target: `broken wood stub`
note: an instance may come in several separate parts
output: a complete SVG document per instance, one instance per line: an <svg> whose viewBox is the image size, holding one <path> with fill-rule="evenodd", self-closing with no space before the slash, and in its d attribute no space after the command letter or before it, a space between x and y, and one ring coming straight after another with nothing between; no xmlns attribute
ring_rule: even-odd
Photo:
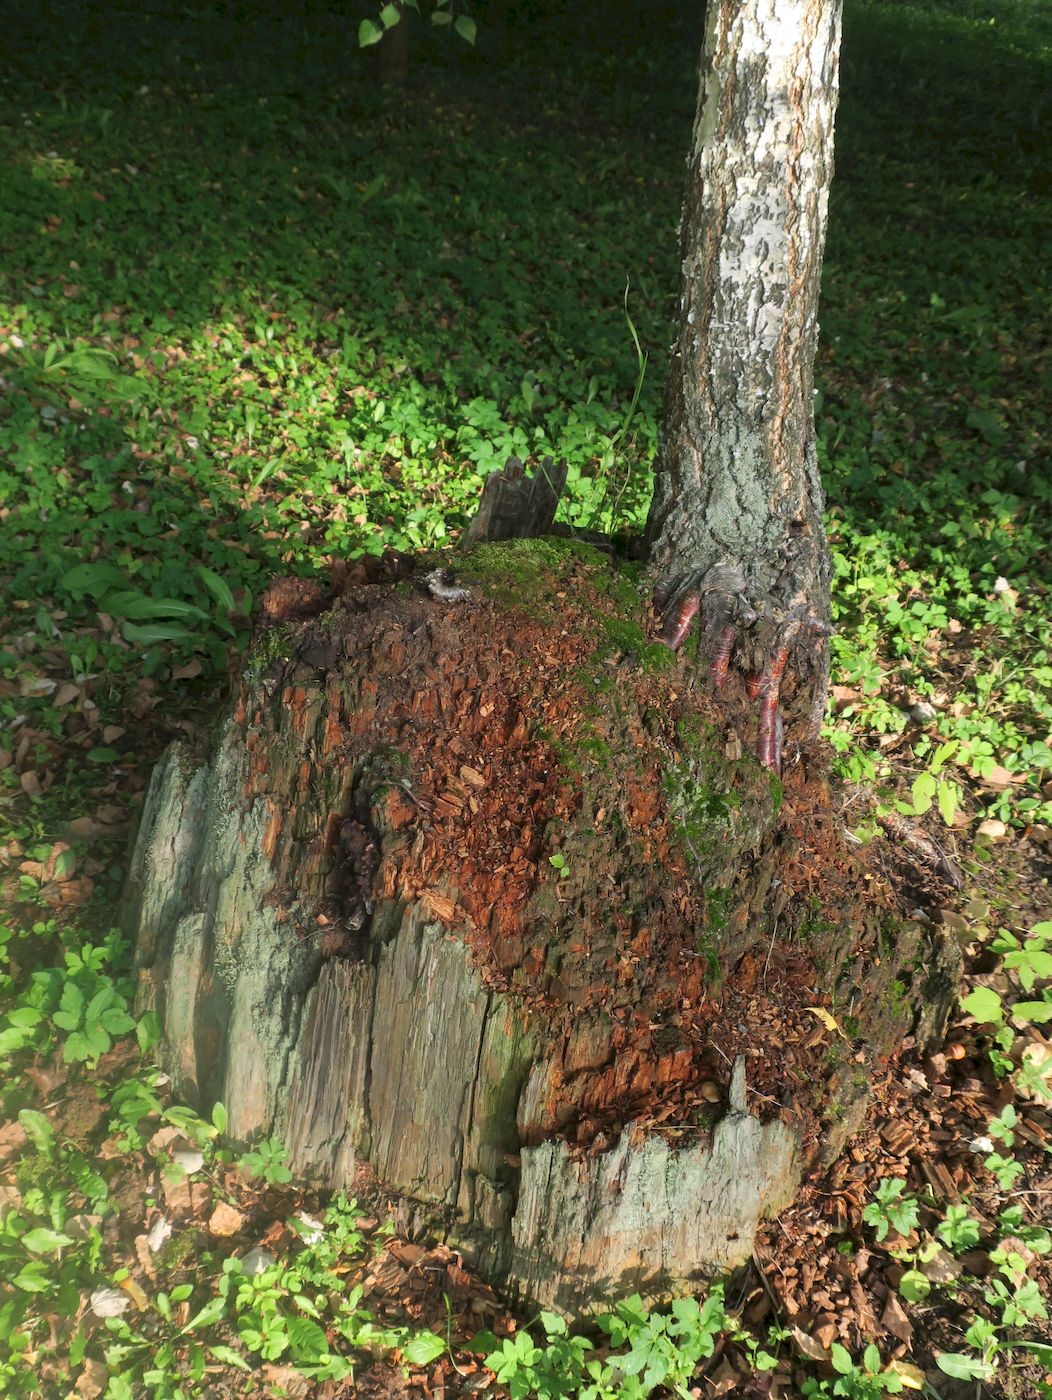
<svg viewBox="0 0 1052 1400"><path fill-rule="evenodd" d="M527 474L520 460L512 455L502 470L486 476L476 515L463 536L463 548L469 549L482 542L495 542L517 538L537 538L550 532L566 480L567 465L564 459L556 464L550 456L544 458L532 475Z"/></svg>

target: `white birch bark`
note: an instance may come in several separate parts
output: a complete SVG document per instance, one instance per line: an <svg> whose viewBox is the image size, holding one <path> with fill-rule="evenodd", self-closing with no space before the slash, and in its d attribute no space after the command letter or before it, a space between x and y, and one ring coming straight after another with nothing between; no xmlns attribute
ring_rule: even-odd
<svg viewBox="0 0 1052 1400"><path fill-rule="evenodd" d="M681 235L682 265L679 330L666 387L665 423L648 533L649 555L660 584L671 597L722 562L738 571L757 619L738 639L739 661L758 671L776 643L787 612L805 607L823 623L828 615L829 567L822 520L823 496L816 458L813 407L813 368L818 336L817 308L832 167L834 118L837 98L841 0L709 0L701 65L699 100L688 169ZM824 642L813 644L807 668L824 684Z"/></svg>

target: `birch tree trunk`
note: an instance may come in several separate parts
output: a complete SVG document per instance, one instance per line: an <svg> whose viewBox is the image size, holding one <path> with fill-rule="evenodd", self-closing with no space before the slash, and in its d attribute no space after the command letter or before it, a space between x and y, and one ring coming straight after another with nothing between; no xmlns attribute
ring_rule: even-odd
<svg viewBox="0 0 1052 1400"><path fill-rule="evenodd" d="M730 658L761 694L761 759L777 768L778 700L787 661L801 714L820 715L827 679L829 562L822 521L823 497L816 455L813 409L813 367L818 335L817 315L838 83L841 0L709 0L698 101L682 219L679 330L666 387L664 430L647 536L669 640L677 645L693 614L700 610L705 648L720 684Z"/></svg>

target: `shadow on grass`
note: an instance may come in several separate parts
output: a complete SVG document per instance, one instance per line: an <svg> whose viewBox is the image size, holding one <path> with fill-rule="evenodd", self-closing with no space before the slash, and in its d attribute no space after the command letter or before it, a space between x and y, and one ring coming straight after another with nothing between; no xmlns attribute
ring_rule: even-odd
<svg viewBox="0 0 1052 1400"><path fill-rule="evenodd" d="M127 357L143 388L136 410L111 400L82 421L40 420L40 400L13 405L2 424L18 478L31 480L27 542L52 541L58 565L99 548L156 555L165 587L189 586L160 545L171 523L190 521L195 555L218 564L217 530L266 570L320 548L349 548L367 538L355 510L392 543L413 544L413 510L462 520L482 476L511 452L565 452L576 471L589 471L630 396L636 369L620 306L626 276L633 282L633 316L653 357L641 405L641 460L653 447L676 276L675 235L681 168L692 116L695 13L691 7L524 6L482 8L478 55L440 35L421 37L408 93L382 94L356 44L356 18L321 4L121 7L66 3L17 8L7 30L13 65L1 96L14 132L3 173L4 319L41 342L85 340ZM997 377L996 335L1025 335L1043 273L1035 247L1047 161L1043 58L937 5L854 4L847 15L841 131L823 323L853 397L847 417L863 432L862 393L889 365L910 373L924 354L933 403L955 393L962 346L934 321L929 299L990 307L986 341L966 347L981 382ZM57 570L0 558L16 589L53 587ZM332 513L325 492L344 502L343 521L319 537L312 512ZM269 503L252 504L246 485L275 464ZM1006 450L1021 451L1020 426L1008 420ZM1026 8L1001 4L1009 21Z"/></svg>

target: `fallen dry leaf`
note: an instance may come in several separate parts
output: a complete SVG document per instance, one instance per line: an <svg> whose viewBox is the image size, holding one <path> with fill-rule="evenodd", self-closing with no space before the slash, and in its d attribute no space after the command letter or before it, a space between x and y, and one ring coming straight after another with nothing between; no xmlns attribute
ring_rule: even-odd
<svg viewBox="0 0 1052 1400"><path fill-rule="evenodd" d="M281 1394L289 1400L301 1400L309 1394L311 1387L311 1381L291 1366L265 1364L262 1368L262 1374L266 1383L268 1393Z"/></svg>
<svg viewBox="0 0 1052 1400"><path fill-rule="evenodd" d="M237 1234L244 1226L245 1216L233 1206L223 1200L216 1205L208 1222L208 1230L212 1235L222 1238L227 1238Z"/></svg>
<svg viewBox="0 0 1052 1400"><path fill-rule="evenodd" d="M172 1160L179 1165L186 1174L190 1176L201 1170L204 1164L204 1153L196 1147L183 1147L172 1151Z"/></svg>
<svg viewBox="0 0 1052 1400"><path fill-rule="evenodd" d="M141 1267L152 1282L156 1280L156 1269L146 1234L140 1234L134 1237L133 1244L136 1257Z"/></svg>
<svg viewBox="0 0 1052 1400"><path fill-rule="evenodd" d="M110 1373L108 1367L102 1362L89 1357L83 1361L83 1368L74 1386L74 1393L85 1400L95 1400L101 1395L108 1384Z"/></svg>
<svg viewBox="0 0 1052 1400"><path fill-rule="evenodd" d="M1052 1045L1042 1040L1034 1039L1025 1047L1022 1057L1033 1069L1046 1086L1046 1094L1052 1086ZM1018 1081L1019 1090L1028 1099L1041 1099L1041 1089Z"/></svg>
<svg viewBox="0 0 1052 1400"><path fill-rule="evenodd" d="M97 1317L104 1318L121 1316L131 1306L131 1300L127 1293L119 1289L106 1287L95 1290L89 1298L91 1310Z"/></svg>
<svg viewBox="0 0 1052 1400"><path fill-rule="evenodd" d="M79 907L89 900L94 891L94 881L89 877L85 875L68 880L51 881L40 889L40 899L51 907Z"/></svg>
<svg viewBox="0 0 1052 1400"><path fill-rule="evenodd" d="M79 698L81 692L79 686L69 682L65 682L59 686L52 699L52 705L57 708L67 705Z"/></svg>
<svg viewBox="0 0 1052 1400"><path fill-rule="evenodd" d="M881 1324L884 1329L899 1340L908 1344L912 1341L913 1331L911 1323L900 1302L896 1293L890 1291L881 1315Z"/></svg>
<svg viewBox="0 0 1052 1400"><path fill-rule="evenodd" d="M179 1214L189 1212L192 1208L192 1199L189 1179L184 1176L177 1181L170 1180L166 1174L162 1171L161 1178L162 1191L166 1207L172 1212Z"/></svg>
<svg viewBox="0 0 1052 1400"><path fill-rule="evenodd" d="M1000 790L1006 789L1012 785L1024 783L1026 779L1026 775L1022 773L1015 773L1000 765L994 765L988 772L984 774L982 780L985 786Z"/></svg>
<svg viewBox="0 0 1052 1400"><path fill-rule="evenodd" d="M839 1025L836 1019L825 1008L810 1006L805 1008L809 1012L817 1018L827 1029L836 1033L846 1040L848 1038Z"/></svg>
<svg viewBox="0 0 1052 1400"><path fill-rule="evenodd" d="M19 1122L11 1121L0 1126L0 1162L6 1161L12 1154L20 1150L25 1144L27 1139L25 1130Z"/></svg>
<svg viewBox="0 0 1052 1400"><path fill-rule="evenodd" d="M938 1284L948 1284L960 1276L962 1269L961 1264L947 1251L940 1247L930 1259L921 1261L918 1266L921 1272L932 1282Z"/></svg>
<svg viewBox="0 0 1052 1400"><path fill-rule="evenodd" d="M134 1278L128 1277L121 1281L120 1287L129 1295L138 1310L145 1310L149 1305L149 1301L144 1291Z"/></svg>
<svg viewBox="0 0 1052 1400"><path fill-rule="evenodd" d="M807 1359L815 1361L829 1361L829 1351L815 1338L811 1336L798 1326L791 1326L790 1331L793 1339L801 1355Z"/></svg>
<svg viewBox="0 0 1052 1400"><path fill-rule="evenodd" d="M172 1233L172 1226L162 1214L151 1225L145 1237L150 1251L156 1253L161 1249Z"/></svg>
<svg viewBox="0 0 1052 1400"><path fill-rule="evenodd" d="M894 1374L900 1378L904 1387L908 1389L921 1390L925 1389L926 1379L924 1372L913 1364L899 1360L893 1360L885 1369L886 1373Z"/></svg>
<svg viewBox="0 0 1052 1400"><path fill-rule="evenodd" d="M75 1240L82 1240L87 1239L91 1230L101 1227L103 1216L89 1213L79 1213L68 1217L62 1229Z"/></svg>

